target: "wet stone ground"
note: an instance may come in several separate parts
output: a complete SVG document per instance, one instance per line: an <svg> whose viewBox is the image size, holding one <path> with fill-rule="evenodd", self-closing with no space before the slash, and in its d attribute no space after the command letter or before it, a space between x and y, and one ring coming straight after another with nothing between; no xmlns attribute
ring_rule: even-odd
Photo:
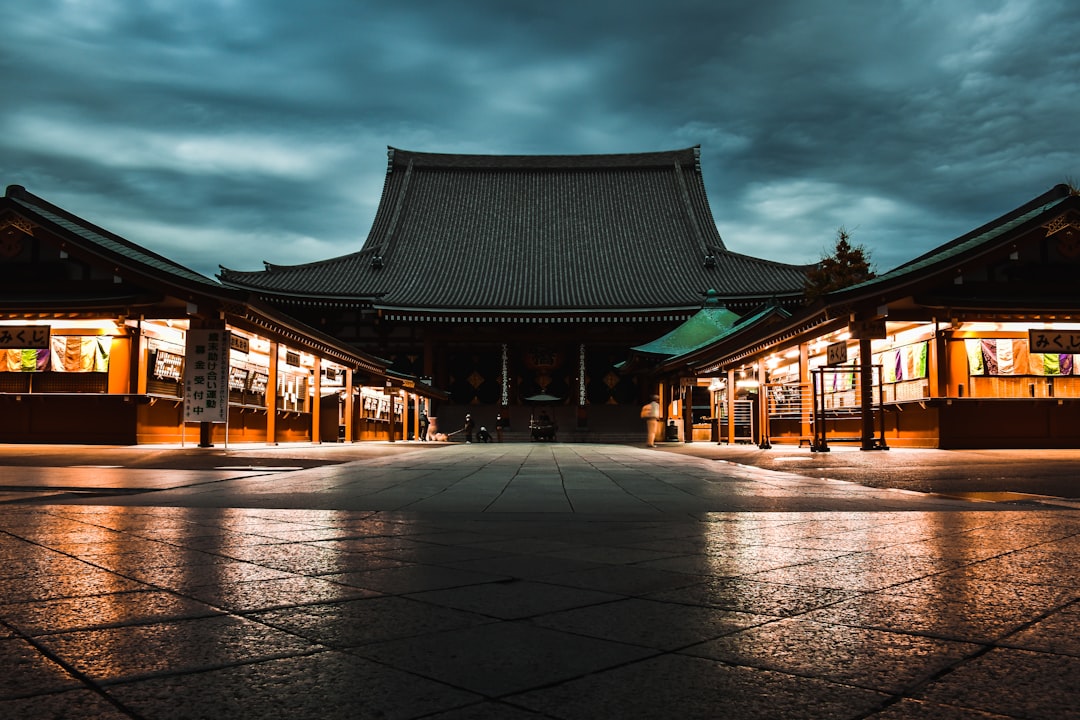
<svg viewBox="0 0 1080 720"><path fill-rule="evenodd" d="M437 516L303 510L8 506L0 515L0 717L193 718L432 718L882 717L1080 717L1080 580L1080 516L1053 511L711 514L695 519L628 520L579 517Z"/></svg>
<svg viewBox="0 0 1080 720"><path fill-rule="evenodd" d="M458 512L454 500L430 512L299 507L228 507L163 489L172 505L153 504L151 496L127 495L105 500L21 501L0 506L0 718L260 718L594 719L599 718L1080 718L1080 511L1052 506L927 501L850 491L866 509L801 509L805 497L826 495L844 506L834 483L804 484L776 475L739 470L739 497L784 492L799 510L721 511L711 495L706 509L691 513L644 481L596 491L651 496L654 507L680 510L643 512ZM280 497L290 482L295 493L318 493L370 471L381 487L428 486L476 457L458 450L399 455L376 468L360 465L275 474L254 492L249 474L235 477L255 498ZM698 460L640 450L626 462L652 475L685 471L667 484L674 496L702 478ZM547 496L553 476L528 472L519 499ZM214 497L246 497L208 476ZM591 455L545 448L564 465ZM495 486L506 458L481 464ZM296 497L296 505L319 505L318 499Z"/></svg>

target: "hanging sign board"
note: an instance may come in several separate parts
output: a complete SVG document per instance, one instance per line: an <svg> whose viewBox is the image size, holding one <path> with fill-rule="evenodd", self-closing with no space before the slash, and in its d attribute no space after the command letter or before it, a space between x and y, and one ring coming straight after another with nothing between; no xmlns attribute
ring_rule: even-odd
<svg viewBox="0 0 1080 720"><path fill-rule="evenodd" d="M830 344L827 348L827 365L832 366L842 364L847 362L847 344L844 342Z"/></svg>
<svg viewBox="0 0 1080 720"><path fill-rule="evenodd" d="M51 330L50 326L36 325L29 325L25 326L0 326L0 349L46 349L50 347L50 340Z"/></svg>
<svg viewBox="0 0 1080 720"><path fill-rule="evenodd" d="M849 331L853 338L862 339L883 339L887 338L886 321L883 319L867 320L856 321L849 323Z"/></svg>
<svg viewBox="0 0 1080 720"><path fill-rule="evenodd" d="M226 422L228 403L228 384L230 332L222 329L192 329L187 332L184 374L184 422Z"/></svg>
<svg viewBox="0 0 1080 720"><path fill-rule="evenodd" d="M1048 329L1029 329L1029 348L1031 353L1051 354L1056 353L1075 354L1080 352L1080 332L1071 332Z"/></svg>

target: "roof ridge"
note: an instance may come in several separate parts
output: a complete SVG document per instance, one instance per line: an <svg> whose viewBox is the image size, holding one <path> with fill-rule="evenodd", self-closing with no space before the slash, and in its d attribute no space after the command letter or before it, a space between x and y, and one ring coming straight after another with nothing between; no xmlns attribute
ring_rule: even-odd
<svg viewBox="0 0 1080 720"><path fill-rule="evenodd" d="M409 190L410 181L414 170L414 159L410 158L406 167L405 173L397 193L389 223L378 244L370 250L374 253L371 259L372 267L377 269L382 267L384 261L389 255L393 247L398 227L398 223L405 200ZM368 249L365 242L364 249Z"/></svg>
<svg viewBox="0 0 1080 720"><path fill-rule="evenodd" d="M84 239L89 240L103 250L117 254L116 248L109 248L105 243L113 243L144 258L141 262L146 265L145 259L166 265L174 274L186 276L188 280L196 279L200 282L218 288L223 287L219 282L146 247L85 219L29 191L23 185L9 185L4 196L26 210L52 222L62 221L82 230ZM84 232L100 237L100 241L85 237Z"/></svg>
<svg viewBox="0 0 1080 720"><path fill-rule="evenodd" d="M388 146L389 164L402 166L411 163L427 168L474 169L595 169L637 167L669 167L672 162L699 167L700 145L674 150L634 153L588 154L530 154L508 155L438 153L410 151Z"/></svg>
<svg viewBox="0 0 1080 720"><path fill-rule="evenodd" d="M219 264L219 268L222 272L233 276L256 275L264 275L268 272L286 272L294 270L303 269L343 262L346 262L355 257L371 253L370 249L363 249L325 259L293 264L279 264L263 261L264 268L260 270L240 270L229 268Z"/></svg>

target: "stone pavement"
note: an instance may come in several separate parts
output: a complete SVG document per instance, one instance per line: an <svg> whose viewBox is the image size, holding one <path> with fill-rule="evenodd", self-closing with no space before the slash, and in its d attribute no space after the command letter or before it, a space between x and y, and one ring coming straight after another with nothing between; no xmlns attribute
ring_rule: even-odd
<svg viewBox="0 0 1080 720"><path fill-rule="evenodd" d="M88 467L82 454L0 466L5 501L0 508L0 718L498 718L1080 718L1080 511L1022 496L1010 502L973 502L782 472L678 452L600 445L409 446L364 448L361 460L318 465L289 458L343 452L337 448L267 451L196 452L171 454L167 462Z"/></svg>

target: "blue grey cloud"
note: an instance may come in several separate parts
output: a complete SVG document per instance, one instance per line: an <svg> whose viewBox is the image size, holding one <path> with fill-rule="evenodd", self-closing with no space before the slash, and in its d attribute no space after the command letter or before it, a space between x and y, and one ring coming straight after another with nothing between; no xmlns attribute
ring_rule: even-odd
<svg viewBox="0 0 1080 720"><path fill-rule="evenodd" d="M701 143L704 175L719 229L730 248L780 261L810 262L830 246L842 224L884 270L995 217L1055 184L1080 175L1080 150L1073 127L1080 105L1080 7L1069 0L974 0L868 3L851 0L778 0L756 3L630 0L541 3L500 0L396 3L315 0L301 5L251 0L193 0L183 3L131 3L120 0L46 0L0 7L6 41L0 46L0 183L15 183L201 272L311 261L359 249L381 192L387 145L432 152L519 153L592 153L664 150Z"/></svg>

